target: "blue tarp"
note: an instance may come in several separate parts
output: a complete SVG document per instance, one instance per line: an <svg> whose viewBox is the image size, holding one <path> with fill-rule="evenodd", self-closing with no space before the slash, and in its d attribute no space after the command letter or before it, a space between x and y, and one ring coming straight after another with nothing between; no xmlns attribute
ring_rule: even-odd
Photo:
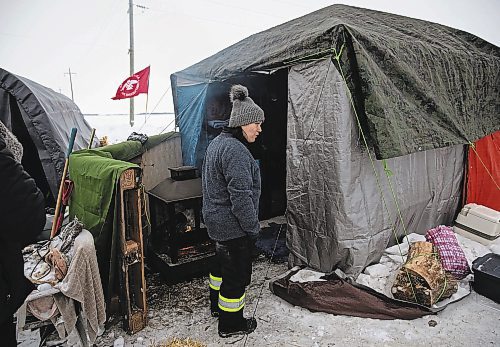
<svg viewBox="0 0 500 347"><path fill-rule="evenodd" d="M177 86L176 90L177 108L178 112L177 121L181 136L183 161L184 165L197 166L197 161L196 150L200 140L202 124L205 117L205 111L206 95L208 88L208 83L198 83L196 84L188 84L181 86Z"/></svg>

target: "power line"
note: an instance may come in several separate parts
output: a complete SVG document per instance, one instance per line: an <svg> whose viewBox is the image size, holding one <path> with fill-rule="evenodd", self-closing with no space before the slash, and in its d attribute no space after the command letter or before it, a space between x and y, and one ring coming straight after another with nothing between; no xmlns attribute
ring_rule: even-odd
<svg viewBox="0 0 500 347"><path fill-rule="evenodd" d="M155 12L165 14L170 16L174 16L179 15L206 22L211 22L219 24L227 25L240 28L245 27L253 30L257 29L258 30L261 29L255 26L243 25L240 23L235 23L224 21L219 20L212 18L191 15L184 12L178 11L167 11L159 9L151 8L149 8L149 10Z"/></svg>

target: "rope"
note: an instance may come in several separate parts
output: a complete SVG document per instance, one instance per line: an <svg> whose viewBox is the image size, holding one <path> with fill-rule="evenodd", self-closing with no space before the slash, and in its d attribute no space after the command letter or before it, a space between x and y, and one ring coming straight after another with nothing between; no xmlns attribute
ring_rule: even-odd
<svg viewBox="0 0 500 347"><path fill-rule="evenodd" d="M260 288L260 291L255 304L254 309L252 316L252 318L255 318L256 312L263 292L264 286L268 277L269 271L271 267L271 263L275 253L280 235L283 225L284 224L281 224L277 234L272 253L271 254L268 264L264 279ZM243 347L244 345L245 347L247 342L248 336L248 334L247 333L245 339ZM287 213L288 208L287 206L283 215L285 218Z"/></svg>
<svg viewBox="0 0 500 347"><path fill-rule="evenodd" d="M144 214L146 217L146 223L147 221L146 227L151 227L151 223L149 214L148 213L148 208L146 208L146 194L145 187L143 183L141 183L140 190L142 196L141 201L142 199L142 204L141 209L143 209L144 213Z"/></svg>
<svg viewBox="0 0 500 347"><path fill-rule="evenodd" d="M345 84L347 92L356 120L360 133L368 155L370 160L371 165L375 176L377 187L379 191L383 205L385 209L389 216L391 215L386 202L384 196L381 186L380 179L376 169L374 161L363 130L361 124L354 102L352 95L347 83L342 67L340 60L343 50L345 43L343 43L338 53L334 47L333 49L336 54L333 58L337 61L338 68L342 78ZM394 225L394 223L391 228L403 262L404 262L404 258ZM416 302L418 303L415 291L409 274L407 270L405 269L406 274L411 285L412 292L414 296ZM401 213L398 206L397 202L393 191L393 198L395 199L397 210L401 218ZM390 171L391 175L393 173L389 170L384 170L387 176ZM404 228L404 221L401 220ZM409 241L407 237L406 238L409 246ZM390 184L392 192L392 184Z"/></svg>
<svg viewBox="0 0 500 347"><path fill-rule="evenodd" d="M203 89L199 92L199 94L194 97L184 109L184 111L179 114L178 117L181 117L194 103L194 102L204 94L208 88L208 84L209 83L205 84ZM172 123L172 122L177 120L177 117L174 117L174 120L173 120L164 128L159 132L161 133L169 127ZM176 124L177 126L177 121Z"/></svg>
<svg viewBox="0 0 500 347"><path fill-rule="evenodd" d="M470 141L469 140L469 145L472 149L476 155L486 171L496 186L498 190L500 190L500 186L499 185L496 181L487 167L484 163L483 161L476 150L475 145L475 144Z"/></svg>
<svg viewBox="0 0 500 347"><path fill-rule="evenodd" d="M403 231L407 241L408 245L409 246L410 246L409 241L407 236L408 236L407 230L402 215L401 210L399 206L398 200L390 178L393 174L391 170L389 168L385 159L383 161L384 171L386 174L387 181L388 181L391 192L398 214L399 219L402 225ZM396 242L398 242L395 234Z"/></svg>
<svg viewBox="0 0 500 347"><path fill-rule="evenodd" d="M162 133L175 121L175 116L174 119L164 128L159 132Z"/></svg>
<svg viewBox="0 0 500 347"><path fill-rule="evenodd" d="M143 128L147 121L150 117L151 115L156 109L160 103L161 101L169 90L170 90L170 85L161 97L151 112L145 116L144 122L138 130L139 131Z"/></svg>

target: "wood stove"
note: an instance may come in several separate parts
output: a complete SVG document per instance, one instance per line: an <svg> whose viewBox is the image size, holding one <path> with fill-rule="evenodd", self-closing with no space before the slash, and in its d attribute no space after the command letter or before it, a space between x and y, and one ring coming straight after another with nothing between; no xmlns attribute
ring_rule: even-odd
<svg viewBox="0 0 500 347"><path fill-rule="evenodd" d="M160 272L168 283L175 283L208 272L208 265L215 255L215 245L209 238L206 229L201 221L201 207L202 201L201 180L197 175L197 167L184 166L175 168L170 168L171 176L160 183L148 192L149 197L151 220L151 233L149 241L149 257L154 268Z"/></svg>

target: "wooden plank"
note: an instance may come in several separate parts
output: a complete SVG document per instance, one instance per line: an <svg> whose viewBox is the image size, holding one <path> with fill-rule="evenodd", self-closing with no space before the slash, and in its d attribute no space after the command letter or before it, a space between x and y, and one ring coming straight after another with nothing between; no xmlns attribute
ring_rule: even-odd
<svg viewBox="0 0 500 347"><path fill-rule="evenodd" d="M122 308L124 329L129 333L133 334L143 329L147 324L146 285L144 273L144 252L142 232L142 204L140 182L140 173L134 169L130 169L123 172L120 178L120 246L121 251L120 268L120 300L122 304Z"/></svg>

